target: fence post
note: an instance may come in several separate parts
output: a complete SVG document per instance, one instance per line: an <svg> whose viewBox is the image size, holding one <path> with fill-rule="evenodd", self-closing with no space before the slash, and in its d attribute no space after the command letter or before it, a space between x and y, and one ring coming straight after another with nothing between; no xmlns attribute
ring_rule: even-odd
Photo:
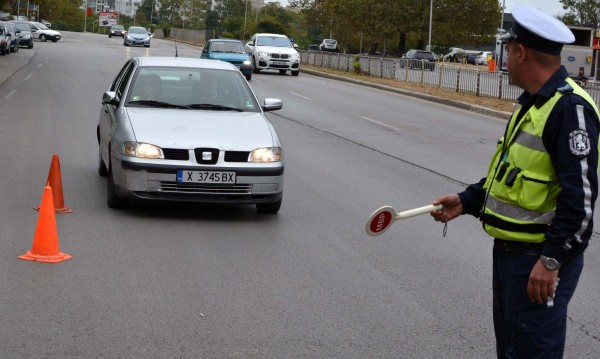
<svg viewBox="0 0 600 359"><path fill-rule="evenodd" d="M457 71L456 89L456 92L461 92L459 91L460 77L460 66Z"/></svg>
<svg viewBox="0 0 600 359"><path fill-rule="evenodd" d="M502 99L503 91L503 79L504 73L500 71L499 74L499 92L498 99Z"/></svg>
<svg viewBox="0 0 600 359"><path fill-rule="evenodd" d="M476 88L476 96L480 97L480 78L481 72L479 71L477 71L477 75Z"/></svg>

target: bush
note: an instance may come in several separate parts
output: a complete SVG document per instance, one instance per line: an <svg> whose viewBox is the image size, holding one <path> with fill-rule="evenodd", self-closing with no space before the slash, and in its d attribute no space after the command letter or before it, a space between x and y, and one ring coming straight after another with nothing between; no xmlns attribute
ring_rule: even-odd
<svg viewBox="0 0 600 359"><path fill-rule="evenodd" d="M354 56L354 58L353 65L352 65L354 73L359 74L361 74L360 56L359 54L358 54Z"/></svg>

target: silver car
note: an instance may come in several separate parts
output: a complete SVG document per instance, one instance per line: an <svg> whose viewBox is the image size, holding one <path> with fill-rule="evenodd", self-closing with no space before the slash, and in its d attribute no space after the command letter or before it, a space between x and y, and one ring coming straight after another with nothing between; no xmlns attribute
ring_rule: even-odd
<svg viewBox="0 0 600 359"><path fill-rule="evenodd" d="M103 96L97 131L99 147L99 174L107 177L107 205L112 208L126 207L130 199L255 205L259 213L278 213L282 202L284 179L284 166L282 148L274 128L263 113L283 108L281 100L266 98L262 107L241 72L233 65L226 62L202 59L177 57L134 57L125 64Z"/></svg>
<svg viewBox="0 0 600 359"><path fill-rule="evenodd" d="M151 34L146 28L142 27L134 26L130 26L127 31L124 37L124 46L139 46L150 47L151 38Z"/></svg>

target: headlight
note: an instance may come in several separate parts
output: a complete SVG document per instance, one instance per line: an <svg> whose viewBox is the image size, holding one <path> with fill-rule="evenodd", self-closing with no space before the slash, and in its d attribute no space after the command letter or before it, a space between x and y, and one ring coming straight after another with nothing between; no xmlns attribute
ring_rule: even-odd
<svg viewBox="0 0 600 359"><path fill-rule="evenodd" d="M133 157L144 158L150 158L154 159L159 158L164 158L163 152L161 148L157 146L145 143L140 143L132 141L126 141L123 146L123 154Z"/></svg>
<svg viewBox="0 0 600 359"><path fill-rule="evenodd" d="M260 51L258 52L259 56L269 57L269 53L268 52Z"/></svg>
<svg viewBox="0 0 600 359"><path fill-rule="evenodd" d="M299 58L299 53L294 53L296 54L291 54L290 57L293 58Z"/></svg>
<svg viewBox="0 0 600 359"><path fill-rule="evenodd" d="M30 39L31 37L31 35L25 35L21 38L26 39Z"/></svg>
<svg viewBox="0 0 600 359"><path fill-rule="evenodd" d="M272 147L268 148L262 148L256 149L250 153L250 162L264 163L267 162L276 162L281 161L282 157L282 151L280 147Z"/></svg>
<svg viewBox="0 0 600 359"><path fill-rule="evenodd" d="M245 60L243 63L243 65L251 65L251 61L249 60Z"/></svg>

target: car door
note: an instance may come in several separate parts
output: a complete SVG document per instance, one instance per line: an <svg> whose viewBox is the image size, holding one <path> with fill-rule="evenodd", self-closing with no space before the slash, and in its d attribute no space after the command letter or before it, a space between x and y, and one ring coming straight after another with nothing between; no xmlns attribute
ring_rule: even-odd
<svg viewBox="0 0 600 359"><path fill-rule="evenodd" d="M209 42L211 41L207 42L203 48L202 52L201 53L201 58L210 58L209 54L211 42Z"/></svg>
<svg viewBox="0 0 600 359"><path fill-rule="evenodd" d="M100 151L100 155L105 165L109 166L110 158L110 153L109 146L112 134L116 125L118 108L123 107L123 102L125 101L126 89L127 86L135 69L136 62L132 59L127 62L115 78L109 89L108 93L114 94L115 98L118 102L118 105L107 103L103 103L98 126L98 132Z"/></svg>

